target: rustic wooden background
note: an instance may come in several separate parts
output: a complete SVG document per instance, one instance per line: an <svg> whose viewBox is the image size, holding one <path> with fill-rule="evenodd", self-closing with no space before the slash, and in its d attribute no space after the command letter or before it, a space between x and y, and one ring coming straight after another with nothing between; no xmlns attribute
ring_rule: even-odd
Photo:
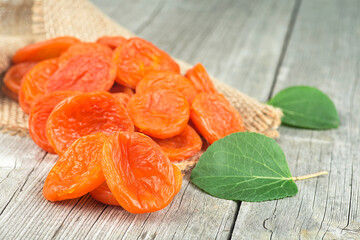
<svg viewBox="0 0 360 240"><path fill-rule="evenodd" d="M242 91L262 101L266 101L277 92L286 87L296 85L309 85L318 87L332 98L339 111L341 124L337 130L315 131L281 127L279 143L285 152L293 175L303 175L323 170L330 171L328 176L297 182L300 191L297 196L281 200L258 203L237 202L217 199L204 193L191 184L187 175L180 192L166 209L155 213L138 215L130 214L118 207L106 206L93 200L88 196L55 204L46 201L42 196L42 186L47 173L56 160L55 156L43 152L28 138L0 134L0 239L248 239L360 239L360 136L359 132L360 116L360 91L359 87L360 55L360 1L354 0L232 0L155 0L118 1L114 0L92 0L92 2L119 23L137 34L151 41L174 56L194 64L201 61L211 74Z"/></svg>

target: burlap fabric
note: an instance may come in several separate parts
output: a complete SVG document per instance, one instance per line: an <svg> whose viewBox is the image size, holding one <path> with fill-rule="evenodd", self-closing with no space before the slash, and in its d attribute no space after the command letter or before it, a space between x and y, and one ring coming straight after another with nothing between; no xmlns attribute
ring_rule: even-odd
<svg viewBox="0 0 360 240"><path fill-rule="evenodd" d="M0 74L4 72L10 65L10 57L18 48L31 42L66 35L71 35L85 41L95 41L99 36L108 35L121 35L127 37L134 36L131 32L123 28L103 14L99 10L86 0L50 0L46 1L42 0L0 0ZM271 137L278 137L277 129L281 122L280 120L282 114L280 110L264 104L260 103L254 99L214 79L213 78L216 87L219 92L223 93L242 115L246 129L250 131L258 132ZM2 131L6 131L17 134L27 134L27 116L22 112L17 103L0 94L0 127ZM178 60L183 73L190 67L187 63ZM196 161L197 157L192 160Z"/></svg>

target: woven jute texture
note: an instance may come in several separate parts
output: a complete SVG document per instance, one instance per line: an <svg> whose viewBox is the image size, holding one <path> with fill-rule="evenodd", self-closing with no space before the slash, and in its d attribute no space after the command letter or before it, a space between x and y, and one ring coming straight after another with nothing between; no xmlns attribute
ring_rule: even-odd
<svg viewBox="0 0 360 240"><path fill-rule="evenodd" d="M94 41L99 37L105 35L121 35L129 38L135 35L119 25L107 17L94 6L86 0L50 0L46 1L42 0L0 0L0 75L9 67L11 55L20 47L32 42L65 35L75 36L84 41ZM281 122L282 111L272 107L261 103L254 99L226 85L213 78L217 90L226 96L226 97L241 114L247 131L259 132L270 137L278 137L277 129ZM3 131L7 131L18 134L26 134L28 127L27 122L28 118L22 112L17 103L9 99L3 95L0 95L0 127ZM178 60L183 73L191 67L185 62ZM196 161L197 157L189 161Z"/></svg>

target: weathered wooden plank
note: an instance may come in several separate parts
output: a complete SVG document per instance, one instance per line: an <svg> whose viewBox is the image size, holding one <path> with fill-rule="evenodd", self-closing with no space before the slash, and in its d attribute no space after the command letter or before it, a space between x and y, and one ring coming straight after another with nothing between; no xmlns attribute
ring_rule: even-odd
<svg viewBox="0 0 360 240"><path fill-rule="evenodd" d="M224 1L220 3L216 1L160 1L155 3L147 1L96 1L106 12L126 27L153 42L173 55L191 62L202 61L213 75L226 79L227 82L260 99L266 99L280 54L294 2L282 0L274 1ZM56 203L47 202L42 196L42 186L47 173L57 158L52 155L45 155L27 138L27 146L22 139L17 139L8 151L0 152L0 158L12 162L7 153L12 152L12 156L22 162L27 161L25 176L17 176L20 182L13 185L14 193L19 186L22 186L13 197L7 192L2 199L11 199L0 217L0 239L45 239L49 238L62 239L83 238L104 239L150 239L154 238L161 239L228 239L238 206L236 202L216 199L204 193L189 183L189 176L185 177L181 191L168 208L155 213L138 215L130 214L118 207L106 206L96 202L88 196L78 199ZM25 158L28 148L35 149L33 154ZM14 173L5 178L7 182L12 182ZM13 137L0 135L7 141ZM0 175L6 177L7 173Z"/></svg>
<svg viewBox="0 0 360 240"><path fill-rule="evenodd" d="M360 137L359 133L360 115L359 63L360 49L358 42L360 32L356 30L360 23L360 17L358 13L360 1L318 1L306 0L302 2L290 42L278 76L275 92L289 86L302 84L316 86L329 95L334 101L340 114L341 124L338 129L325 131L316 131L287 128L282 126L279 143L285 152L293 175L302 175L322 170L329 170L329 176L298 182L299 194L295 197L282 200L260 203L242 203L234 231L233 239L271 239L360 239L359 192L360 179L358 174L360 166L359 157L359 145Z"/></svg>
<svg viewBox="0 0 360 240"><path fill-rule="evenodd" d="M46 154L34 144L31 139L28 138L24 139L18 136L11 136L4 134L0 134L0 151L1 155L0 162L0 218L2 214L6 209L13 198L15 198L22 189L22 186L28 181L28 177L36 166L39 164L32 159L42 159ZM23 147L19 148L20 144ZM25 149L27 151L22 151Z"/></svg>
<svg viewBox="0 0 360 240"><path fill-rule="evenodd" d="M101 7L108 6L103 9L117 21L140 36L150 40L155 44L176 57L192 64L202 62L212 75L238 89L263 101L267 100L282 48L294 3L294 1L282 0L265 1L261 0L252 1L240 0L234 1L230 0L214 1L203 0L199 1L163 1L151 2L144 0L133 2L119 1L113 3L96 0L94 3Z"/></svg>
<svg viewBox="0 0 360 240"><path fill-rule="evenodd" d="M106 0L90 0L97 6L105 13L109 16L116 21L120 23L125 27L133 32L137 33L152 21L158 14L165 2L164 0L155 0L149 1L145 0L129 1L120 0L122 1Z"/></svg>

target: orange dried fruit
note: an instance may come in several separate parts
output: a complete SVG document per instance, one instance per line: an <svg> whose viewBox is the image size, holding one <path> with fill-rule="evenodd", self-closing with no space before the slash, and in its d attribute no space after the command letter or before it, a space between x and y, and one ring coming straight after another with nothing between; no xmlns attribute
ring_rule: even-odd
<svg viewBox="0 0 360 240"><path fill-rule="evenodd" d="M59 65L61 66L65 64L71 59L78 56L91 53L96 53L100 55L103 55L109 58L112 58L113 51L108 47L98 43L85 42L81 42L73 45L60 55L59 60Z"/></svg>
<svg viewBox="0 0 360 240"><path fill-rule="evenodd" d="M175 178L175 196L181 189L183 177L183 175L179 167L174 164L172 164L173 169Z"/></svg>
<svg viewBox="0 0 360 240"><path fill-rule="evenodd" d="M23 78L21 86L19 93L19 103L22 109L25 113L29 113L31 105L36 98L45 94L45 87L49 79L58 68L58 59L49 59L41 62L35 65Z"/></svg>
<svg viewBox="0 0 360 240"><path fill-rule="evenodd" d="M88 53L71 58L68 62L60 67L49 79L46 85L46 92L48 93L61 90L68 90L88 92L91 91L106 91L110 89L114 83L114 81L116 74L116 66L112 63L111 59L101 54L93 53Z"/></svg>
<svg viewBox="0 0 360 240"><path fill-rule="evenodd" d="M118 69L117 74L117 81L121 84L128 87L135 88L137 84L144 76L147 71L152 70L164 70L179 73L180 71L179 65L165 52L161 50L155 46L151 43L145 40L140 38L135 37L127 40L126 42L115 49L113 57Z"/></svg>
<svg viewBox="0 0 360 240"><path fill-rule="evenodd" d="M133 89L132 89L128 87L123 86L115 82L114 84L109 91L111 93L125 93L131 97L132 96L135 94Z"/></svg>
<svg viewBox="0 0 360 240"><path fill-rule="evenodd" d="M129 102L130 98L130 96L128 94L120 92L121 93L112 93L112 97L113 95L118 101L122 103L125 108L127 107L127 103Z"/></svg>
<svg viewBox="0 0 360 240"><path fill-rule="evenodd" d="M169 138L179 134L183 131L186 126L189 119L189 106L187 101L183 95L177 91L169 89L153 89L153 88L143 93L136 93L130 100L127 106L129 114L135 126L142 132L149 136L161 139Z"/></svg>
<svg viewBox="0 0 360 240"><path fill-rule="evenodd" d="M137 84L136 89L136 93L142 93L151 88L168 88L176 90L183 94L190 104L195 97L197 93L192 82L183 76L179 74L174 72L164 71L150 71L145 74L143 79Z"/></svg>
<svg viewBox="0 0 360 240"><path fill-rule="evenodd" d="M46 128L47 120L49 116L52 111L60 102L69 97L81 94L81 92L71 91L58 91L51 93L37 98L32 105L29 117L29 131L30 135L35 143L41 148L46 151L50 153L55 153L55 151L49 142L46 136Z"/></svg>
<svg viewBox="0 0 360 240"><path fill-rule="evenodd" d="M105 204L110 205L120 206L116 199L109 188L106 182L106 181L94 190L90 192L90 194L95 200ZM173 169L175 178L175 195L181 190L182 182L182 176L183 178L181 171L176 165L172 164Z"/></svg>
<svg viewBox="0 0 360 240"><path fill-rule="evenodd" d="M190 113L191 120L203 137L211 144L216 141L232 133L245 131L241 115L237 111L226 99L222 94L216 93L199 93L195 98L192 104L191 109L191 115Z"/></svg>
<svg viewBox="0 0 360 240"><path fill-rule="evenodd" d="M100 44L102 44L112 49L114 49L121 45L125 43L127 39L121 36L104 36L99 38L98 38L96 42Z"/></svg>
<svg viewBox="0 0 360 240"><path fill-rule="evenodd" d="M20 63L12 66L9 69L6 73L4 77L4 85L11 91L17 95L20 89L21 83L21 81L25 74L29 72L37 63L35 62L23 62L25 63Z"/></svg>
<svg viewBox="0 0 360 240"><path fill-rule="evenodd" d="M202 146L202 141L200 137L193 128L192 129L188 124L183 131L178 135L171 138L163 139L153 139L161 148L165 153L172 163L173 162L182 161L189 158L201 150Z"/></svg>
<svg viewBox="0 0 360 240"><path fill-rule="evenodd" d="M99 187L90 192L91 197L95 199L95 200L105 204L110 205L120 206L116 199L109 188L105 180Z"/></svg>
<svg viewBox="0 0 360 240"><path fill-rule="evenodd" d="M76 43L81 42L77 38L66 36L62 37L59 37L28 45L18 50L14 55L12 59L13 63L29 62L33 62L40 61L60 56L60 54L66 50L72 45Z"/></svg>
<svg viewBox="0 0 360 240"><path fill-rule="evenodd" d="M205 92L211 93L215 93L217 92L210 77L207 72L203 65L201 63L197 63L193 68L188 70L185 76L194 84L194 86L198 93Z"/></svg>
<svg viewBox="0 0 360 240"><path fill-rule="evenodd" d="M58 104L53 110L48 118L46 129L46 136L54 150L60 155L78 138L87 135L97 132L103 132L107 134L111 134L118 131L134 131L134 127L125 107L109 93L105 92L92 92L88 93L84 93L66 99Z"/></svg>
<svg viewBox="0 0 360 240"><path fill-rule="evenodd" d="M102 133L98 133L90 135L84 136L76 140L62 156L58 160L47 176L43 189L43 194L46 199L52 201L59 201L67 199L71 199L80 197L92 191L102 184L105 180L102 169L103 147L107 139L106 135Z"/></svg>
<svg viewBox="0 0 360 240"><path fill-rule="evenodd" d="M103 149L104 155L102 162L103 170L108 186L118 202L124 209L132 213L144 213L157 211L164 208L171 202L178 190L179 185L176 181L181 173L175 171L169 160L158 145L150 138L140 133L118 132L109 138L105 144Z"/></svg>

